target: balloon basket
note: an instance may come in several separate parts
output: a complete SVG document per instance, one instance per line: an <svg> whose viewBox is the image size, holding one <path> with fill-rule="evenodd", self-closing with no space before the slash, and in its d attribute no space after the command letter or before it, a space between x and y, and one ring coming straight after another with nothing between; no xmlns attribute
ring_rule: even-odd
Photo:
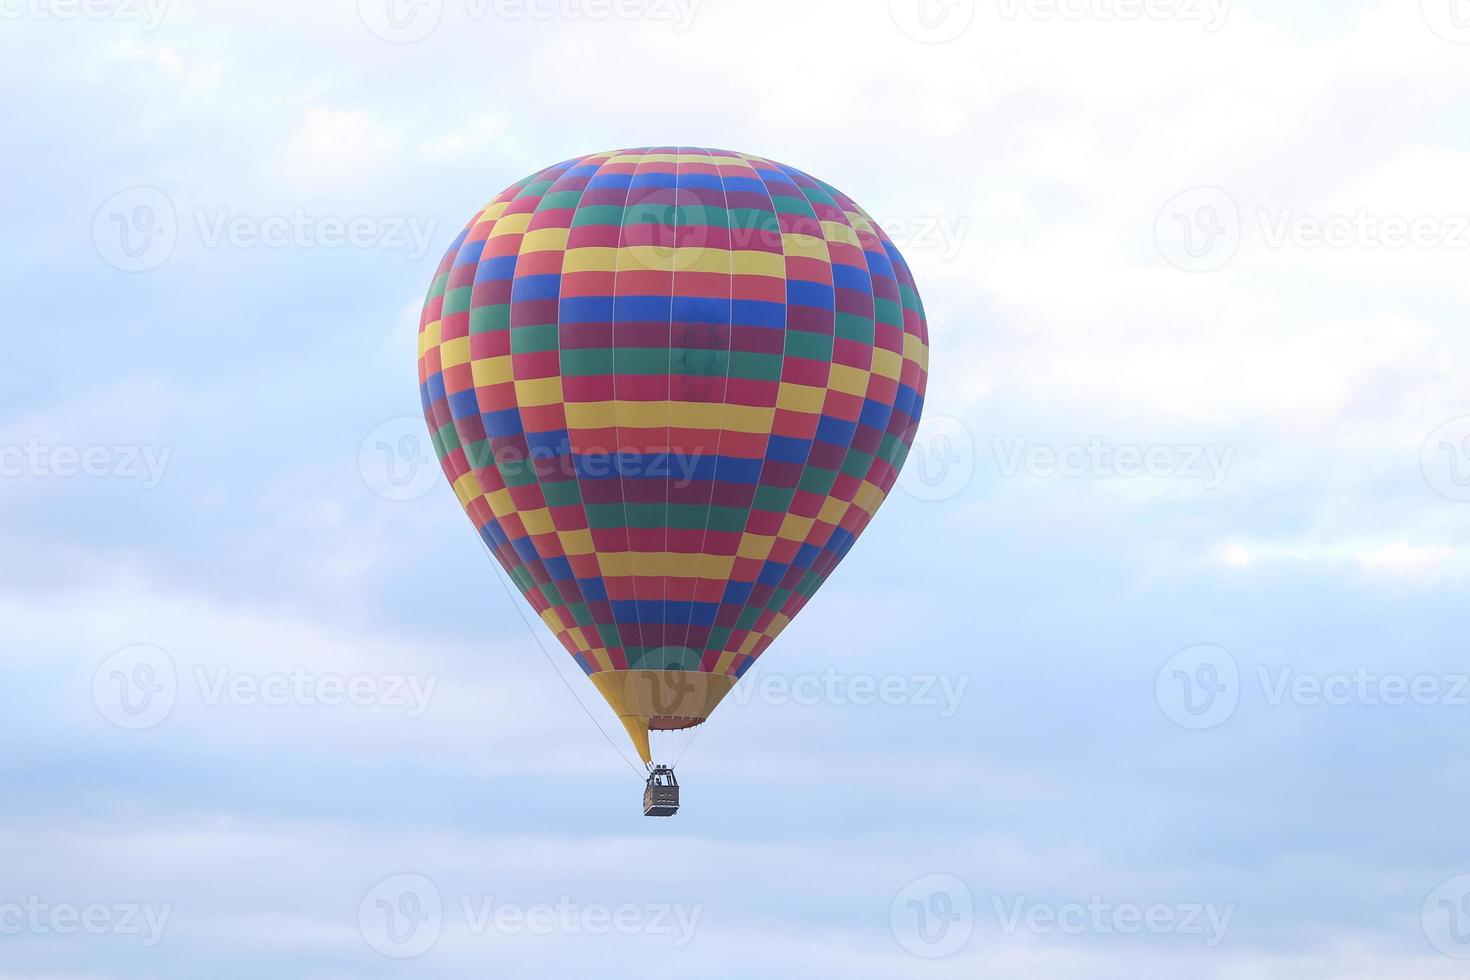
<svg viewBox="0 0 1470 980"><path fill-rule="evenodd" d="M678 812L680 799L678 784L671 767L660 765L651 771L646 784L643 799L643 811L645 816L664 817L672 816Z"/></svg>

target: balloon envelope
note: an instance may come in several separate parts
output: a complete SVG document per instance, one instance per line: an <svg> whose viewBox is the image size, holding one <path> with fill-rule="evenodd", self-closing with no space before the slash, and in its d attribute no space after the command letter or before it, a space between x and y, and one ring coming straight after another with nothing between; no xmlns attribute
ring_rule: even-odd
<svg viewBox="0 0 1470 980"><path fill-rule="evenodd" d="M664 146L600 153L559 163L515 183L475 214L439 265L420 320L419 377L424 410L443 469L480 536L539 615L619 715L646 763L649 729L683 729L702 722L841 562L893 486L921 414L927 374L927 327L913 277L894 244L860 207L829 185L769 159L719 150Z"/></svg>

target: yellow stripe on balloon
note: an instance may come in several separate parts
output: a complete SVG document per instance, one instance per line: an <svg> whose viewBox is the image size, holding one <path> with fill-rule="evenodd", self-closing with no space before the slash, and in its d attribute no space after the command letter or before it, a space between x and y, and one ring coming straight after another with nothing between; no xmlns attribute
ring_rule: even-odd
<svg viewBox="0 0 1470 980"><path fill-rule="evenodd" d="M779 253L750 249L752 250L737 250L734 254L731 272L736 275L746 275L763 276L775 279L785 279L785 257Z"/></svg>
<svg viewBox="0 0 1470 980"><path fill-rule="evenodd" d="M481 388L511 382L513 378L512 359L510 355L505 355L477 359L472 362L471 369L473 382L477 388Z"/></svg>
<svg viewBox="0 0 1470 980"><path fill-rule="evenodd" d="M781 382L776 406L780 409L814 415L821 415L827 389L785 382Z"/></svg>
<svg viewBox="0 0 1470 980"><path fill-rule="evenodd" d="M804 541L809 533L815 518L803 517L793 514L787 514L778 532L778 536L784 539L794 541Z"/></svg>
<svg viewBox="0 0 1470 980"><path fill-rule="evenodd" d="M484 495L481 485L473 472L469 471L459 477L453 485L453 489L462 507L468 508L472 501Z"/></svg>
<svg viewBox="0 0 1470 980"><path fill-rule="evenodd" d="M443 342L440 347L441 363L443 369L461 366L470 362L471 358L470 342L469 337L463 337L453 338Z"/></svg>
<svg viewBox="0 0 1470 980"><path fill-rule="evenodd" d="M640 245L638 246L623 246L618 249L618 270L622 272L639 270L661 272L673 272L676 251L673 247ZM682 267L685 256L680 254L679 260Z"/></svg>
<svg viewBox="0 0 1470 980"><path fill-rule="evenodd" d="M787 258L798 257L817 259L823 261L830 261L828 246L825 239L808 235L787 233L782 236L783 246Z"/></svg>
<svg viewBox="0 0 1470 980"><path fill-rule="evenodd" d="M837 524L848 508L849 502L836 497L828 496L824 502L819 512L817 519L830 524Z"/></svg>
<svg viewBox="0 0 1470 980"><path fill-rule="evenodd" d="M616 577L640 576L649 577L727 579L733 569L734 556L727 556L670 552L628 552L603 552L598 555L603 574Z"/></svg>
<svg viewBox="0 0 1470 980"><path fill-rule="evenodd" d="M828 389L858 397L864 397L868 391L870 372L848 365L833 363L830 368Z"/></svg>
<svg viewBox="0 0 1470 980"><path fill-rule="evenodd" d="M869 514L875 513L885 496L883 490L876 485L865 480L855 495L854 503Z"/></svg>
<svg viewBox="0 0 1470 980"><path fill-rule="evenodd" d="M515 386L517 405L521 407L535 407L559 404L563 399L562 382L560 376L536 379L516 379Z"/></svg>
<svg viewBox="0 0 1470 980"><path fill-rule="evenodd" d="M565 405L568 427L572 429L596 429L613 427L614 423L621 429L663 429L672 423L683 429L703 429L715 433L721 430L748 433L768 433L773 425L774 409L736 405L722 405L718 403L619 400L598 402L569 402Z"/></svg>
<svg viewBox="0 0 1470 980"><path fill-rule="evenodd" d="M515 512L515 505L508 489L502 488L485 495L485 499L491 508L493 514L498 519L508 516Z"/></svg>
<svg viewBox="0 0 1470 980"><path fill-rule="evenodd" d="M533 231L529 231L522 240L520 251L522 255L535 252L548 251L560 252L565 250L568 241L569 229L565 228L544 228Z"/></svg>
<svg viewBox="0 0 1470 980"><path fill-rule="evenodd" d="M769 555L775 540L775 536L769 536L753 534L747 531L743 535L737 550L738 557L761 560L765 560Z"/></svg>
<svg viewBox="0 0 1470 980"><path fill-rule="evenodd" d="M903 358L899 353L875 347L873 351L873 366L872 373L879 376L895 380L900 379Z"/></svg>
<svg viewBox="0 0 1470 980"><path fill-rule="evenodd" d="M570 556L577 556L590 554L594 553L594 545L590 530L586 528L569 530L559 530L558 535L565 553Z"/></svg>
<svg viewBox="0 0 1470 980"><path fill-rule="evenodd" d="M419 335L419 358L423 358L429 350L436 348L440 345L440 340L442 324L442 320L434 320L424 326Z"/></svg>
<svg viewBox="0 0 1470 980"><path fill-rule="evenodd" d="M871 234L876 234L875 222L864 212L844 211L844 214L855 231Z"/></svg>
<svg viewBox="0 0 1470 980"><path fill-rule="evenodd" d="M534 535L540 535L549 534L555 532L555 526L548 508L523 509L518 513L528 533Z"/></svg>
<svg viewBox="0 0 1470 980"><path fill-rule="evenodd" d="M831 221L822 221L821 226L828 241L842 242L857 247L861 247L860 240L855 230L849 225L844 223Z"/></svg>
<svg viewBox="0 0 1470 980"><path fill-rule="evenodd" d="M510 201L495 201L486 205L477 216L473 223L475 227L488 222L497 222L509 205Z"/></svg>
<svg viewBox="0 0 1470 980"><path fill-rule="evenodd" d="M533 216L529 213L519 213L502 216L497 220L488 237L492 239L520 235L525 233Z"/></svg>
<svg viewBox="0 0 1470 980"><path fill-rule="evenodd" d="M565 254L562 267L562 274L582 272L614 272L617 267L618 248L612 247L582 247L568 250Z"/></svg>

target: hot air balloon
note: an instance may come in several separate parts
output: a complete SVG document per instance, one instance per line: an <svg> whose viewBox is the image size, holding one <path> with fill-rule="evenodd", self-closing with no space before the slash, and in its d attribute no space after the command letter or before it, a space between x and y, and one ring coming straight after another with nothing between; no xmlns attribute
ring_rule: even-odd
<svg viewBox="0 0 1470 980"><path fill-rule="evenodd" d="M475 215L445 253L421 315L418 367L424 413L444 472L485 545L622 722L649 772L644 811L659 816L678 810L678 786L669 764L654 765L649 733L686 733L704 721L846 556L894 484L919 422L927 378L927 326L910 268L882 229L850 199L823 181L766 158L716 149L655 146L592 154L550 166L508 187Z"/></svg>

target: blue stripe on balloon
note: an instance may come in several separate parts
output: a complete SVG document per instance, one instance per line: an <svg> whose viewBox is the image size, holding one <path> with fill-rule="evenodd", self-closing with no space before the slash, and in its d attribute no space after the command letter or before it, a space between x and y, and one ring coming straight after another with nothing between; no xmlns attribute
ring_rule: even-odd
<svg viewBox="0 0 1470 980"><path fill-rule="evenodd" d="M641 600L618 600L610 603L616 621L620 623L676 623L703 626L713 626L718 603L681 601Z"/></svg>
<svg viewBox="0 0 1470 980"><path fill-rule="evenodd" d="M841 263L832 263L832 272L835 288L853 289L867 294L871 288L871 278L868 269Z"/></svg>
<svg viewBox="0 0 1470 980"><path fill-rule="evenodd" d="M674 297L672 305L672 318L677 322L722 325L730 323L731 301L727 298L693 297Z"/></svg>
<svg viewBox="0 0 1470 980"><path fill-rule="evenodd" d="M479 406L475 391L471 389L449 394L447 400L453 418L458 419L472 418L479 413Z"/></svg>
<svg viewBox="0 0 1470 980"><path fill-rule="evenodd" d="M843 446L849 446L857 427L856 423L843 420L830 416L822 416L817 424L816 439L826 443Z"/></svg>
<svg viewBox="0 0 1470 980"><path fill-rule="evenodd" d="M668 296L618 296L614 302L613 315L616 321L623 322L650 321L668 322L672 314L672 299Z"/></svg>
<svg viewBox="0 0 1470 980"><path fill-rule="evenodd" d="M477 268L474 283L509 280L514 274L518 256L497 256L483 260Z"/></svg>
<svg viewBox="0 0 1470 980"><path fill-rule="evenodd" d="M776 462L796 463L803 464L807 461L812 444L812 440L777 435L773 434L769 438L766 454L766 458Z"/></svg>
<svg viewBox="0 0 1470 980"><path fill-rule="evenodd" d="M572 324L593 324L602 325L611 321L613 312L613 301L611 297L565 297L560 301L559 316L563 327Z"/></svg>
<svg viewBox="0 0 1470 980"><path fill-rule="evenodd" d="M824 283L811 282L799 280L790 280L787 284L788 303L827 310L835 309L834 289Z"/></svg>
<svg viewBox="0 0 1470 980"><path fill-rule="evenodd" d="M528 301L556 299L560 296L561 286L561 276L558 272L533 275L523 275L515 279L512 288L512 301Z"/></svg>
<svg viewBox="0 0 1470 980"><path fill-rule="evenodd" d="M754 300L733 300L731 321L739 325L765 327L781 329L786 326L786 307L784 303Z"/></svg>

